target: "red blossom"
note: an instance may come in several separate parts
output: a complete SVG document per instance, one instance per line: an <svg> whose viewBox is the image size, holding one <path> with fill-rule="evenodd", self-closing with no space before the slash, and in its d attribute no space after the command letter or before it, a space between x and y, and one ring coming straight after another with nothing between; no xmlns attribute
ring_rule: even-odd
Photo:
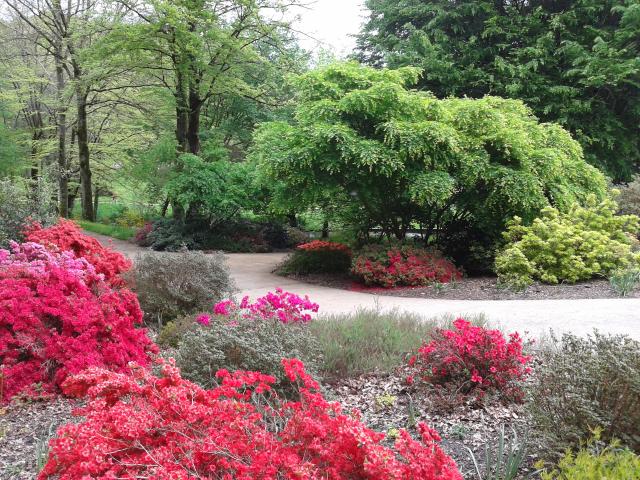
<svg viewBox="0 0 640 480"><path fill-rule="evenodd" d="M433 339L419 348L418 353L409 360L409 365L417 370L418 377L429 383L439 385L453 385L463 394L475 392L481 394L488 391L500 391L504 397L518 401L522 399L523 392L517 384L532 370L528 367L531 357L523 354L523 343L519 333L511 333L507 341L501 331L473 325L461 318L455 321L453 330L441 329L435 332Z"/></svg>
<svg viewBox="0 0 640 480"><path fill-rule="evenodd" d="M418 425L421 441L415 440L403 429L392 449L382 444L385 435L368 429L355 414L345 414L338 403L328 402L319 391L317 383L305 371L301 361L283 360L284 371L299 387L300 399L296 401L281 400L271 389L274 378L255 372L218 372L219 386L209 391L181 378L173 363L162 363L160 378L141 368L133 368L131 376L94 368L67 380L63 386L68 395L88 398L88 404L76 413L85 417L84 421L63 426L51 442L48 461L38 479L74 480L84 478L153 478L159 480L223 479L228 480L308 480L324 478L335 480L463 480L454 462L438 447L439 435L424 424Z"/></svg>
<svg viewBox="0 0 640 480"><path fill-rule="evenodd" d="M0 250L0 363L3 367L4 385L2 403L18 394L35 395L55 393L67 377L92 366L107 367L117 371L125 369L130 361L147 364L147 353L156 349L143 330L135 328L135 324L142 323L142 313L136 296L127 289L115 289L103 280L103 275L97 273L93 265L69 252L58 253L50 252L41 245L30 243L20 245L13 243L11 252Z"/></svg>
<svg viewBox="0 0 640 480"><path fill-rule="evenodd" d="M71 251L78 257L83 257L93 265L98 273L104 275L106 281L116 286L124 286L123 282L119 275L129 270L132 266L131 261L120 253L104 247L95 239L83 233L75 222L68 220L60 219L57 224L50 227L44 228L36 222L26 228L24 232L26 241L38 243L43 245L52 251L58 252Z"/></svg>
<svg viewBox="0 0 640 480"><path fill-rule="evenodd" d="M366 285L379 285L386 288L392 288L398 286L426 286L437 282L442 283L448 283L462 278L462 274L453 263L434 252L407 246L387 248L373 245L368 247L355 257L352 268L352 273L363 280Z"/></svg>
<svg viewBox="0 0 640 480"><path fill-rule="evenodd" d="M313 240L313 241L299 245L296 247L298 250L311 251L335 251L344 253L350 256L351 255L351 251L349 247L343 243L327 241L317 240Z"/></svg>

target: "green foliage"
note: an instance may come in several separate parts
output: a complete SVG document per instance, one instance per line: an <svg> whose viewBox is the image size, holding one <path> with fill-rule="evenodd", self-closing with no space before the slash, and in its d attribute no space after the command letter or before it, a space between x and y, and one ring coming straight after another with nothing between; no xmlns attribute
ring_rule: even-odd
<svg viewBox="0 0 640 480"><path fill-rule="evenodd" d="M278 381L277 388L286 393L291 390L291 386L285 376L281 363L282 358L299 358L311 372L318 372L320 353L317 343L310 330L308 324L286 324L276 319L269 320L236 318L232 321L226 317L212 317L210 326L200 326L194 321L191 328L183 335L176 357L177 364L181 369L183 376L207 388L211 388L216 383L215 374L218 369L257 371L274 376Z"/></svg>
<svg viewBox="0 0 640 480"><path fill-rule="evenodd" d="M616 179L628 179L640 162L640 45L636 39L640 26L640 5L634 0L597 0L512 2L488 0L465 0L454 2L447 0L366 0L370 13L358 40L361 59L371 64L395 68L408 65L418 66L425 72L419 83L420 88L432 92L439 98L468 96L476 99L488 94L521 99L544 121L558 122L574 134L585 150L588 161L601 167Z"/></svg>
<svg viewBox="0 0 640 480"><path fill-rule="evenodd" d="M620 193L617 199L620 209L621 214L631 214L640 216L640 176L636 176L627 185L619 186L617 187Z"/></svg>
<svg viewBox="0 0 640 480"><path fill-rule="evenodd" d="M52 224L56 221L55 202L52 197L52 188L47 178L41 177L36 182L28 181L18 178L0 180L0 247L7 246L10 240L21 241L22 231L26 224L32 221L39 222L44 226Z"/></svg>
<svg viewBox="0 0 640 480"><path fill-rule="evenodd" d="M178 158L179 168L178 173L167 183L166 190L169 196L182 206L185 211L204 216L213 225L223 222L233 217L249 206L251 199L250 195L251 175L247 164L234 162L222 159L211 162L206 162L201 158L191 154L183 154Z"/></svg>
<svg viewBox="0 0 640 480"><path fill-rule="evenodd" d="M590 437L592 429L602 428L602 437L606 442L618 437L623 444L636 451L640 451L640 437L638 427L640 423L640 343L626 336L606 336L596 332L586 339L565 333L559 341L554 337L549 345L538 353L542 365L536 368L528 407L540 438L541 449L558 454L568 447L579 447L581 439Z"/></svg>
<svg viewBox="0 0 640 480"><path fill-rule="evenodd" d="M640 219L634 215L616 216L617 206L614 201L608 199L599 203L592 197L585 208L575 205L566 213L562 213L555 208L547 207L542 210L541 217L534 220L531 226L524 226L520 218L516 217L509 225L504 235L508 245L496 256L496 270L500 282L514 288L524 288L535 280L553 284L561 282L573 283L599 276L608 277L614 270L640 266L640 253L634 251L638 243L635 236L640 228Z"/></svg>
<svg viewBox="0 0 640 480"><path fill-rule="evenodd" d="M384 311L373 309L359 309L355 313L328 315L319 318L311 324L311 329L319 341L323 355L322 373L326 376L338 378L345 378L371 372L388 372L402 364L406 355L419 347L430 332L437 326L437 322L426 321L417 315L396 310Z"/></svg>
<svg viewBox="0 0 640 480"><path fill-rule="evenodd" d="M472 450L467 447L472 460L478 480L512 480L516 479L526 454L528 438L526 433L523 438L519 438L516 431L514 429L510 439L506 439L504 425L500 425L497 441L485 443L484 460L484 468L481 468Z"/></svg>
<svg viewBox="0 0 640 480"><path fill-rule="evenodd" d="M629 268L613 272L609 278L612 289L620 296L625 297L635 290L640 284L640 270L639 266L634 268Z"/></svg>
<svg viewBox="0 0 640 480"><path fill-rule="evenodd" d="M590 193L604 198L606 187L603 175L584 161L580 146L559 125L539 123L522 102L491 97L476 100L464 98L439 100L427 94L407 89L421 76L417 68L385 69L376 70L353 63L339 63L320 68L295 78L297 102L294 123L272 122L261 125L256 132L251 157L258 166L259 180L273 187L273 208L281 210L315 207L339 217L366 235L372 227L380 227L385 235L403 238L409 228L420 225L428 241L436 244L457 260L470 252L471 242L465 240L473 231L478 242L491 246L498 240L507 220L516 214L530 221L546 206L553 205L565 211L575 202L584 202Z"/></svg>
<svg viewBox="0 0 640 480"><path fill-rule="evenodd" d="M348 273L351 265L351 257L347 252L332 250L315 250L311 251L299 250L295 250L277 267L276 273L280 275L285 275L296 274L305 275L319 273Z"/></svg>
<svg viewBox="0 0 640 480"><path fill-rule="evenodd" d="M551 471L545 471L541 473L541 480L627 480L640 478L640 457L629 450L619 448L619 443L615 441L603 448L597 445L597 437L588 442L585 448L581 448L576 454L569 451L561 458L556 468Z"/></svg>
<svg viewBox="0 0 640 480"><path fill-rule="evenodd" d="M219 254L204 254L200 252L178 252L174 253L154 253L137 255L132 273L132 282L148 322L157 321L159 325L180 316L209 309L212 305L233 293L234 287L224 257Z"/></svg>

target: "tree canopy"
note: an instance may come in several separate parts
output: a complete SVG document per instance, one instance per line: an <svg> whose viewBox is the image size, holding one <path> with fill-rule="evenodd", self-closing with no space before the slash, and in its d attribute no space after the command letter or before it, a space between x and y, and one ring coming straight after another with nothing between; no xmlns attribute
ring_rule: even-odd
<svg viewBox="0 0 640 480"><path fill-rule="evenodd" d="M377 69L353 63L339 63L309 72L293 79L297 94L294 122L267 122L257 129L251 157L257 164L262 181L275 186L273 201L275 207L296 205L299 209L324 205L329 191L342 203L342 213L363 232L379 227L385 234L402 239L410 228L420 228L427 242L443 247L464 246L463 238L474 234L490 249L508 220L515 215L531 221L545 206L552 205L565 210L575 202L583 202L591 192L601 198L606 195L605 177L584 160L580 145L559 124L539 123L522 101L490 97L479 99L458 98L436 99L432 94L408 89L419 81L421 71L415 68ZM469 255L468 251L450 251L456 255Z"/></svg>
<svg viewBox="0 0 640 480"><path fill-rule="evenodd" d="M413 65L422 68L424 72L418 87L433 92L437 97L464 96L479 98L487 94L523 100L541 120L560 123L580 141L589 162L600 167L616 180L627 180L640 164L640 3L636 0L570 0L554 1L468 0L452 2L448 0L366 0L370 15L358 39L360 59L373 65L395 67Z"/></svg>

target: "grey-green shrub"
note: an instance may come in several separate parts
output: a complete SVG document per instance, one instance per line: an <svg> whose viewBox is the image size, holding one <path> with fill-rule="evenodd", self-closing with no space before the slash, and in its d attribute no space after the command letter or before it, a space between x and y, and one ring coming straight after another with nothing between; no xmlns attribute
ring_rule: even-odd
<svg viewBox="0 0 640 480"><path fill-rule="evenodd" d="M590 437L594 428L602 428L602 439L608 441L617 438L630 448L640 452L640 342L623 335L605 335L596 332L585 338L565 333L560 340L554 337L541 349L538 356L542 364L536 370L530 392L529 410L545 449L558 454L571 447L577 448L582 440Z"/></svg>
<svg viewBox="0 0 640 480"><path fill-rule="evenodd" d="M235 290L224 256L220 254L206 254L196 251L182 251L184 252L162 253L158 252L141 254L136 257L131 275L134 288L137 294L147 322L157 322L159 326L180 316L211 309L214 304L233 294Z"/></svg>
<svg viewBox="0 0 640 480"><path fill-rule="evenodd" d="M329 377L343 378L371 372L387 372L403 363L405 355L419 347L438 322L432 321L425 321L418 315L397 310L385 311L374 309L360 309L351 314L339 314L322 316L312 323L311 327L320 344L323 353L322 374Z"/></svg>
<svg viewBox="0 0 640 480"><path fill-rule="evenodd" d="M32 221L38 222L44 226L54 224L57 218L52 186L45 176L34 182L28 182L21 179L0 179L0 247L6 247L10 240L21 241L21 233L27 222Z"/></svg>
<svg viewBox="0 0 640 480"><path fill-rule="evenodd" d="M619 207L620 213L625 214L631 214L640 216L640 176L635 176L632 181L625 185L616 187L620 193L617 199Z"/></svg>
<svg viewBox="0 0 640 480"><path fill-rule="evenodd" d="M210 325L204 326L196 323L182 336L176 356L177 365L181 368L183 377L193 381L206 388L210 388L215 383L215 373L220 369L257 371L274 376L278 380L277 389L285 393L289 392L291 386L285 376L281 363L282 358L297 358L303 361L308 372L317 375L321 353L318 344L311 332L308 324L285 324L276 319L269 320L236 318L231 320L227 317L212 317Z"/></svg>

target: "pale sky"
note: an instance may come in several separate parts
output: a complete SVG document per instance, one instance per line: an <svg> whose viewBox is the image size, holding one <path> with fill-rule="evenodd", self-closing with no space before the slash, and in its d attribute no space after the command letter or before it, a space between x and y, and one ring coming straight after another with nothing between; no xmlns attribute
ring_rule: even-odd
<svg viewBox="0 0 640 480"><path fill-rule="evenodd" d="M303 48L317 52L321 48L329 49L339 56L345 56L351 53L355 46L355 40L348 35L358 33L361 25L365 18L364 0L308 0L306 8L295 9L294 13L301 18L293 27L304 33L298 37Z"/></svg>

